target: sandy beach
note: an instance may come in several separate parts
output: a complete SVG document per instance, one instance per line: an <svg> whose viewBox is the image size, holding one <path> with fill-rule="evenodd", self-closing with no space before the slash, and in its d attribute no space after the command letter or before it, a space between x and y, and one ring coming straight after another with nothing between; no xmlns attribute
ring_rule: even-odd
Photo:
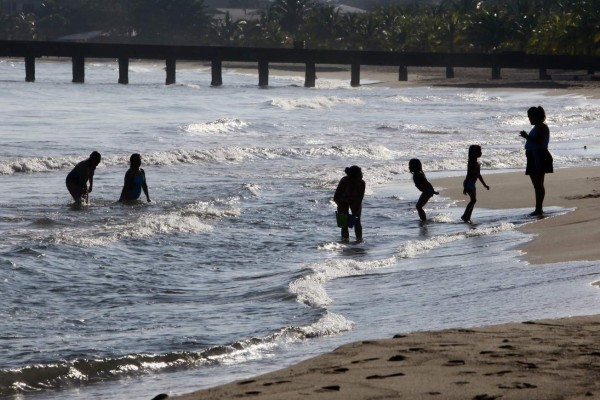
<svg viewBox="0 0 600 400"><path fill-rule="evenodd" d="M469 329L453 329L434 332L420 332L388 338L347 344L333 351L275 372L176 397L181 400L246 398L269 399L479 399L567 399L600 398L600 316L581 316L569 318L520 322ZM600 259L600 248L597 244L600 237L600 167L557 169L546 177L546 192L545 207L558 206L573 210L565 214L535 220L519 229L533 236L533 240L520 249L525 260L534 264ZM508 80L492 81L490 71L469 72L468 77L446 80L442 70L436 72L420 70L412 75L409 68L409 82L398 82L390 69L370 68L360 78L374 80L393 87L416 84L514 88L569 89L591 96L598 96L598 82L552 81L539 81L535 71L507 71ZM473 216L476 222L478 208L521 208L528 214L534 207L534 191L528 176L521 172L487 174L483 169L482 173L491 190L487 191L478 184L478 200ZM459 201L459 208L467 204L462 191L463 175L431 181L443 196ZM349 79L349 70L317 72L319 77Z"/></svg>

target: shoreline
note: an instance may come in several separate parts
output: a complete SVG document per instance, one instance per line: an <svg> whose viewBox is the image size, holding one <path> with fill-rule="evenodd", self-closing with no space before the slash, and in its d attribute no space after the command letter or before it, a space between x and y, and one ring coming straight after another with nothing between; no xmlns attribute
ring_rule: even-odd
<svg viewBox="0 0 600 400"><path fill-rule="evenodd" d="M595 241L600 235L600 204L597 200L600 196L600 167L557 168L553 174L547 174L545 179L546 197L544 203L544 207L557 206L573 210L565 214L543 218L538 220L532 219L531 223L519 227L519 231L534 235L532 240L519 249L524 252L523 258L531 264L539 264L586 260L591 261L600 260L600 248ZM526 214L533 211L535 200L533 187L529 178L523 172L515 172L487 174L482 169L482 176L490 188L488 192L478 183L477 200L472 219L477 221L477 208L523 208ZM441 195L466 204L467 197L462 192L462 183L464 175L430 180Z"/></svg>
<svg viewBox="0 0 600 400"><path fill-rule="evenodd" d="M509 323L469 329L450 329L433 332L419 332L406 335L396 335L391 339L357 342L344 345L331 352L303 361L291 367L251 378L175 397L180 400L209 400L253 397L262 400L288 399L293 400L310 398L325 399L424 399L435 398L465 400L515 399L532 400L596 398L600 393L600 382L597 378L600 368L600 355L597 344L600 337L600 316L596 315Z"/></svg>
<svg viewBox="0 0 600 400"><path fill-rule="evenodd" d="M465 329L452 329L396 335L391 339L380 339L349 343L332 351L273 372L173 397L179 400L209 400L252 397L261 400L318 398L363 400L385 398L425 399L434 397L453 400L474 399L581 399L600 396L600 352L597 345L600 335L600 315L593 315L509 323ZM594 240L600 233L600 205L593 201L600 196L600 167L558 169L546 178L546 205L575 209L565 214L532 222L518 229L537 236L522 248L528 261L533 264L566 261L600 259L600 251ZM491 188L489 192L480 190L474 216L476 220L477 207L492 208L524 208L527 213L535 201L530 179L521 172L482 174ZM443 196L462 201L462 175L430 180Z"/></svg>

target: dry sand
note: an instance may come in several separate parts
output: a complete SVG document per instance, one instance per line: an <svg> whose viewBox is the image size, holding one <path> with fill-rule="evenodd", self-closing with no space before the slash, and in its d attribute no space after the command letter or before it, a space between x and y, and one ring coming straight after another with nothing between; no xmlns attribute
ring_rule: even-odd
<svg viewBox="0 0 600 400"><path fill-rule="evenodd" d="M453 329L435 332L419 332L387 339L351 343L325 354L272 373L176 397L181 400L253 398L261 400L330 399L358 400L369 399L469 399L477 400L508 399L540 400L600 398L600 315L497 325L473 329ZM525 259L532 263L543 263L576 260L600 260L600 250L600 167L560 169L546 176L546 207L557 206L575 209L565 215L536 220L520 229L535 235L534 240L522 248ZM375 80L386 86L441 85L476 87L565 89L596 97L600 94L598 82L554 81L539 81L533 71L503 72L503 76L510 76L509 80L491 81L491 71L478 72L490 75L486 78L470 70L465 78L446 80L442 69L433 74L429 69L412 75L409 67L409 82L398 82L391 68L369 69L360 75L362 79ZM534 208L534 193L530 180L523 172L487 175L481 171L491 188L488 193L478 184L478 202L472 217L476 220L478 207L493 208L523 208L526 214ZM442 195L459 200L465 200L462 190L462 176L431 181L436 188L442 188ZM349 79L349 70L317 71L318 77ZM278 70L280 74L291 74L285 68Z"/></svg>

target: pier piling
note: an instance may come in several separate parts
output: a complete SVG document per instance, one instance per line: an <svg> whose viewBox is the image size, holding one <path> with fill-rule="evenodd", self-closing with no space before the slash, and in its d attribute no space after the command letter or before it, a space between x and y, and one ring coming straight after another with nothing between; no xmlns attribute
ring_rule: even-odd
<svg viewBox="0 0 600 400"><path fill-rule="evenodd" d="M211 86L221 86L222 84L222 61L213 59L211 62L211 75L212 77L211 82Z"/></svg>
<svg viewBox="0 0 600 400"><path fill-rule="evenodd" d="M166 59L166 85L176 84L176 61L174 58L170 57Z"/></svg>
<svg viewBox="0 0 600 400"><path fill-rule="evenodd" d="M84 57L80 56L72 56L72 73L73 77L72 82L75 83L84 83L85 79L85 61Z"/></svg>
<svg viewBox="0 0 600 400"><path fill-rule="evenodd" d="M222 86L221 62L258 63L259 87L268 87L269 63L305 64L305 87L313 87L316 80L316 65L351 65L351 86L360 86L360 66L386 66L399 68L398 79L403 82L408 80L408 67L423 67L446 68L446 78L454 78L455 68L491 68L492 79L501 79L501 68L508 68L538 70L540 79L551 79L547 71L551 70L566 71L587 71L587 75L582 79L595 79L594 72L600 70L600 56L591 55L548 55L506 51L492 54L466 53L399 52L391 51L309 49L301 42L296 43L295 48L273 48L251 47L162 45L79 42L0 40L0 57L20 58L25 60L25 80L30 83L35 81L36 58L41 59L47 57L72 58L73 82L82 84L85 80L85 59L110 59L119 61L119 83L128 83L127 60L166 60L166 85L174 84L176 80L176 60L199 62L212 62L212 86Z"/></svg>
<svg viewBox="0 0 600 400"><path fill-rule="evenodd" d="M269 82L269 65L268 61L262 60L260 60L258 64L259 80L258 86L261 87L267 87Z"/></svg>
<svg viewBox="0 0 600 400"><path fill-rule="evenodd" d="M497 80L502 79L501 74L501 68L499 67L493 67L492 70L492 80Z"/></svg>
<svg viewBox="0 0 600 400"><path fill-rule="evenodd" d="M27 56L26 58L25 56L25 70L26 74L25 79L26 82L34 82L35 80L35 57L31 56Z"/></svg>
<svg viewBox="0 0 600 400"><path fill-rule="evenodd" d="M305 74L305 81L304 86L310 88L315 87L316 79L316 66L314 62L308 61L310 62L306 62L305 67L306 65Z"/></svg>
<svg viewBox="0 0 600 400"><path fill-rule="evenodd" d="M128 78L129 66L129 58L121 57L118 59L119 67L119 78L118 83L121 84L128 84L129 82Z"/></svg>
<svg viewBox="0 0 600 400"><path fill-rule="evenodd" d="M399 76L398 80L401 81L407 81L408 79L408 70L407 66L400 66L399 69Z"/></svg>
<svg viewBox="0 0 600 400"><path fill-rule="evenodd" d="M351 85L352 87L356 87L360 86L360 64L358 63L352 63L351 66Z"/></svg>

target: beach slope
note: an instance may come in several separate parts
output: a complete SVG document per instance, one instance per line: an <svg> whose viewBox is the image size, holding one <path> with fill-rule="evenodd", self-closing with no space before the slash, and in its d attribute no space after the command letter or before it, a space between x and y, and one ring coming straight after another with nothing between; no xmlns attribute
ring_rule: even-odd
<svg viewBox="0 0 600 400"><path fill-rule="evenodd" d="M358 342L342 346L332 352L310 359L288 368L253 378L177 397L180 400L251 398L263 399L403 399L521 399L526 400L579 399L600 397L600 316L590 316L497 325L473 329L452 329L435 332L424 332L398 336L392 339Z"/></svg>
<svg viewBox="0 0 600 400"><path fill-rule="evenodd" d="M583 260L600 260L600 248L597 244L600 239L600 167L576 168L556 169L553 174L546 174L545 185L546 190L545 207L558 206L574 210L565 214L537 220L532 218L532 223L525 225L519 230L534 235L533 240L520 249L524 252L524 259L533 264L537 264ZM533 211L535 202L534 190L529 177L522 172L488 174L482 169L484 179L491 189L487 192L479 183L477 187L478 199L473 215L473 221L477 220L477 208L524 208L524 214ZM463 201L459 205L466 205L467 196L463 195L462 183L464 176L432 180L432 185L441 191L441 195Z"/></svg>

